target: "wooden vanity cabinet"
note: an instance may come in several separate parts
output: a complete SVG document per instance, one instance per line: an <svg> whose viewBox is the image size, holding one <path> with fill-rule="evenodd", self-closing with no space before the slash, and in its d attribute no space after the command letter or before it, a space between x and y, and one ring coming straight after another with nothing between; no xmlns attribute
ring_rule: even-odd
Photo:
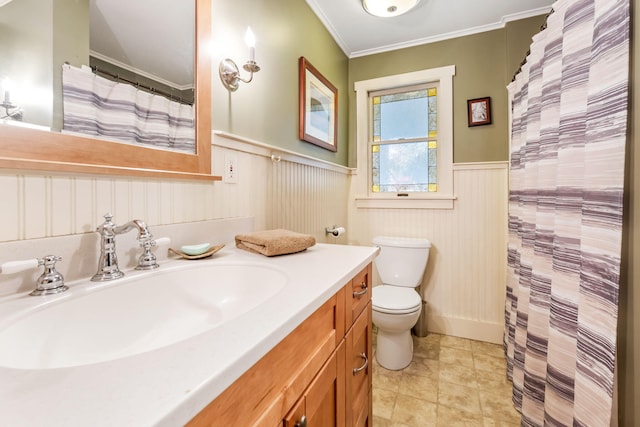
<svg viewBox="0 0 640 427"><path fill-rule="evenodd" d="M371 295L372 291L371 284L371 264L354 277L351 284L351 288L345 294L347 308L346 313L345 337L346 351L346 394L346 427L372 426L372 340Z"/></svg>
<svg viewBox="0 0 640 427"><path fill-rule="evenodd" d="M324 304L191 420L186 425L191 427L245 425L249 426L292 427L371 426L371 365L364 366L364 362L371 359L371 265L368 265Z"/></svg>

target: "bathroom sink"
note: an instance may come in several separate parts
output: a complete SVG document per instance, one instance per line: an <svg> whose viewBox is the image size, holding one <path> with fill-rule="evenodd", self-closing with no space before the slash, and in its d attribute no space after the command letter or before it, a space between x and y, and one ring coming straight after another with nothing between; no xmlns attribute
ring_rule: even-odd
<svg viewBox="0 0 640 427"><path fill-rule="evenodd" d="M242 264L198 263L194 262L143 273L130 273L124 278L98 287L82 290L80 284L74 285L67 295L37 305L0 325L0 367L23 369L48 369L80 366L124 358L165 347L219 327L245 314L271 298L286 286L288 279L284 272L264 265Z"/></svg>

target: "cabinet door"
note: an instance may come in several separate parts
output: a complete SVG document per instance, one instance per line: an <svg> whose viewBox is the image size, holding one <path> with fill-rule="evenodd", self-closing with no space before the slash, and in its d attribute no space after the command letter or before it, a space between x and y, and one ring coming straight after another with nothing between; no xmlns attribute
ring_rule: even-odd
<svg viewBox="0 0 640 427"><path fill-rule="evenodd" d="M307 388L302 396L285 418L283 423L284 427L343 427L345 418L344 376L345 356L345 344L343 341Z"/></svg>
<svg viewBox="0 0 640 427"><path fill-rule="evenodd" d="M371 356L372 352L371 337L371 305L369 302L347 334L345 340L347 348L346 354L346 422L348 427L355 426L372 426L371 401L371 387L372 375Z"/></svg>

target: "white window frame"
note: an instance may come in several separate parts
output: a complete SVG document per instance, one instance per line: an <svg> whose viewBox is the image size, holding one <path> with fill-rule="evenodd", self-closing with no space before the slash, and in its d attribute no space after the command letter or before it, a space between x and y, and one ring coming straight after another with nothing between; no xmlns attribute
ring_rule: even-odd
<svg viewBox="0 0 640 427"><path fill-rule="evenodd" d="M355 197L356 208L398 208L453 209L454 196L453 191L453 77L455 73L455 65L454 65L355 82L356 100L356 122L357 164L356 189L360 195ZM369 147L370 118L369 93L383 90L434 82L439 83L438 95L438 129L437 178L438 191L433 193L419 192L410 192L401 197L396 193L371 193L371 155Z"/></svg>

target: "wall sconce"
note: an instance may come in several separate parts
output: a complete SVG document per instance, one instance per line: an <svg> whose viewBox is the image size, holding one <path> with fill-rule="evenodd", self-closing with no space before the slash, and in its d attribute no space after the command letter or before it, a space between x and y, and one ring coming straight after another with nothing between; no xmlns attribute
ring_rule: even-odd
<svg viewBox="0 0 640 427"><path fill-rule="evenodd" d="M251 82L254 74L261 70L255 61L255 37L250 28L247 28L245 36L245 42L249 48L249 59L243 66L244 70L250 73L248 80L240 77L238 68L234 61L228 58L221 61L219 68L219 74L222 82L227 89L232 92L238 89L240 81L247 83Z"/></svg>
<svg viewBox="0 0 640 427"><path fill-rule="evenodd" d="M10 118L18 121L22 121L22 111L20 111L18 105L12 104L10 97L11 83L9 79L5 78L2 83L2 87L4 94L0 106L5 110L4 114L0 113L0 119L5 119Z"/></svg>

